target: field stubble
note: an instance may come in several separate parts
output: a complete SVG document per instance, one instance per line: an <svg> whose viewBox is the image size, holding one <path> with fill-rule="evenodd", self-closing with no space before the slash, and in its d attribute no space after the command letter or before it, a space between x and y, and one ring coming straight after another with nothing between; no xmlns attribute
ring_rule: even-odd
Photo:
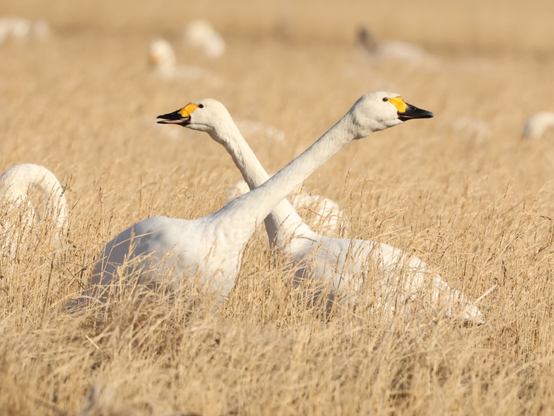
<svg viewBox="0 0 554 416"><path fill-rule="evenodd" d="M58 248L51 242L52 229L41 229L25 245L14 268L3 267L0 309L0 408L2 414L180 414L193 411L203 415L246 414L537 414L554 406L552 283L554 219L554 158L551 135L542 141L522 142L519 138L522 121L533 112L551 108L554 85L545 83L554 68L554 57L510 54L443 56L439 68L429 69L389 63L373 66L359 57L351 44L283 41L272 38L230 38L228 52L219 62L209 62L184 47L176 49L181 60L209 67L226 79L222 87L158 80L147 69L145 55L151 32L89 29L56 31L46 43L0 44L0 166L4 169L20 162L40 163L53 170L65 187L71 210L68 236ZM449 284L475 300L496 284L496 289L478 302L488 322L480 327L460 327L449 321L401 314L389 322L372 313L369 293L356 307L338 306L331 319L323 319L320 306L306 307L269 251L262 228L249 243L237 287L216 313L208 300L160 301L154 294L144 299L127 300L83 316L67 316L61 306L80 291L102 246L128 225L155 214L193 219L221 208L227 187L240 177L225 151L205 134L182 131L177 139L156 128L154 118L198 98L213 97L224 103L233 115L267 123L287 132L284 143L253 136L247 139L269 173L277 171L336 122L363 93L378 89L397 91L410 103L435 112L435 119L410 122L349 145L306 180L305 189L337 200L351 222L350 237L378 240L408 250L433 265ZM488 122L486 135L454 127L461 117Z"/></svg>

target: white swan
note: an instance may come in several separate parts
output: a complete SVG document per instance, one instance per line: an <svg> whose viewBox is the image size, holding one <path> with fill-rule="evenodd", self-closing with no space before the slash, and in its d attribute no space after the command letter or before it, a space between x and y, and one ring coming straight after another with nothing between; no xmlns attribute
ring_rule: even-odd
<svg viewBox="0 0 554 416"><path fill-rule="evenodd" d="M348 230L349 226L339 205L335 201L317 194L303 194L300 186L287 198L296 211L307 211L311 214L309 222L312 227L325 234L339 233L339 235ZM243 178L235 184L229 187L226 196L226 203L251 190L246 182Z"/></svg>
<svg viewBox="0 0 554 416"><path fill-rule="evenodd" d="M387 61L385 60L400 61L409 64L431 68L436 68L439 64L439 60L435 57L427 53L424 49L417 45L405 42L397 41L384 41L378 42L368 28L364 27L360 27L357 32L357 42L360 52L365 56L376 62Z"/></svg>
<svg viewBox="0 0 554 416"><path fill-rule="evenodd" d="M0 19L0 43L7 38L11 37L15 39L23 39L32 37L39 38L43 38L47 36L49 32L49 26L47 20L41 19L34 21L15 16L2 16Z"/></svg>
<svg viewBox="0 0 554 416"><path fill-rule="evenodd" d="M189 66L177 66L176 61L176 57L173 48L169 42L161 38L159 38L152 41L149 47L148 56L150 64L152 65L157 75L164 79L171 80L177 80L179 79L188 81L201 80L206 81L215 86L222 84L222 80L211 71L197 67Z"/></svg>
<svg viewBox="0 0 554 416"><path fill-rule="evenodd" d="M240 268L243 250L257 227L267 215L316 169L335 153L351 141L394 126L412 118L432 117L431 113L406 104L396 93L377 92L363 95L342 119L308 149L261 186L232 201L213 214L200 218L191 220L157 217L147 219L135 224L121 233L106 245L94 269L89 286L81 300L91 297L103 299L108 295L109 287L128 287L128 283L150 285L169 284L169 289L194 288L204 293L216 293L221 299L231 291ZM189 104L180 110L158 117L161 123L183 125L195 130L205 131L225 146L234 146L234 141L221 141L222 136L216 133L213 124L220 126L219 133L235 136L239 134L234 124L225 118L213 120L210 109L223 107L217 102L209 99Z"/></svg>
<svg viewBox="0 0 554 416"><path fill-rule="evenodd" d="M530 117L525 123L522 130L522 138L527 139L540 139L545 133L549 128L554 127L554 113L545 111L543 112L539 112Z"/></svg>
<svg viewBox="0 0 554 416"><path fill-rule="evenodd" d="M195 20L189 23L186 27L183 34L184 41L190 45L201 49L209 58L215 59L222 56L226 47L224 39L213 27L210 23L205 20L199 19L200 20Z"/></svg>
<svg viewBox="0 0 554 416"><path fill-rule="evenodd" d="M448 316L459 315L462 319L482 323L484 318L478 308L459 291L451 288L421 260L389 245L371 241L330 238L315 233L304 223L289 201L285 199L276 206L265 220L266 229L271 244L284 252L296 264L298 277L312 277L320 281L330 282L334 293L341 292L355 296L362 286L365 279L371 277L379 279L377 294L381 303L393 310L400 305L409 304L413 301L423 302L437 311L442 311ZM193 125L195 129L207 131L213 139L224 146L254 193L270 178L234 124L230 115L222 104L213 100L202 100L190 105L204 105L194 111L183 125ZM320 140L331 140L336 136L345 135L345 130L352 127L354 133L358 128L350 119L350 112ZM390 93L373 93L354 106L352 112L366 100L389 98L388 102L403 110L404 102ZM297 159L311 162L312 153L306 152ZM431 117L429 112L414 113L421 117ZM285 168L288 176L292 168ZM286 174L284 169L279 174Z"/></svg>
<svg viewBox="0 0 554 416"><path fill-rule="evenodd" d="M2 206L2 214L7 216L9 220L0 224L0 243L4 256L14 256L17 242L21 240L21 232L30 227L40 219L41 212L46 218L51 219L59 234L55 236L59 239L67 226L68 210L63 188L53 173L43 166L32 164L22 164L11 167L0 176L0 202ZM35 191L40 194L42 209L38 207L33 207L28 197L31 191ZM17 224L10 220L10 215L15 213L14 217L18 217Z"/></svg>

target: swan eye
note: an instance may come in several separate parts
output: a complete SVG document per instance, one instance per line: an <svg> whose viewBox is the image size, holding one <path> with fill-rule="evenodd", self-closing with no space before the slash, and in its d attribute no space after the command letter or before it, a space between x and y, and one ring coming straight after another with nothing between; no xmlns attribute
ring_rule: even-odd
<svg viewBox="0 0 554 416"><path fill-rule="evenodd" d="M204 105L203 104L199 104L198 107L200 108L204 108Z"/></svg>
<svg viewBox="0 0 554 416"><path fill-rule="evenodd" d="M385 102L389 101L388 100L387 96L386 98L385 96L382 101Z"/></svg>

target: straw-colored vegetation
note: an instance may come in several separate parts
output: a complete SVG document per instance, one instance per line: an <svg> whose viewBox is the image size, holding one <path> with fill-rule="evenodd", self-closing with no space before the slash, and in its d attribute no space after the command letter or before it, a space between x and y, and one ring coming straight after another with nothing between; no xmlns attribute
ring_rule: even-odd
<svg viewBox="0 0 554 416"><path fill-rule="evenodd" d="M554 283L554 153L551 133L539 141L520 141L521 125L528 116L540 110L554 110L552 1L437 2L352 2L347 5L303 2L212 2L16 1L2 1L0 13L48 18L53 32L49 39L0 43L0 171L24 162L43 164L55 173L65 187L70 207L69 231L59 244L50 225L39 225L22 244L15 259L2 256L0 290L0 413L60 415L222 415L549 414L554 407ZM306 306L268 248L264 230L260 229L248 246L239 280L227 301L214 311L213 300L182 293L178 302L153 294L145 298L125 297L109 306L79 315L65 314L63 304L79 294L103 245L131 224L155 214L193 219L222 207L227 187L240 177L225 150L206 135L171 126L157 128L153 119L198 98L211 97L223 102L234 116L263 122L287 132L283 142L261 137L246 137L268 172L276 172L327 130L365 92L384 89L398 92L410 103L435 112L435 119L413 121L350 144L309 178L304 188L337 200L350 222L349 236L381 241L408 250L432 265L450 285L476 301L495 284L497 288L477 302L487 321L485 325L464 327L453 321L419 315L396 315L392 321L371 313L370 292L356 306L340 305L327 318L320 305ZM146 53L150 39L162 35L172 39L192 17L206 17L224 32L229 46L221 60L211 61L185 46L177 46L178 62L208 68L225 79L222 86L161 80L147 69ZM355 26L368 22L380 38L417 41L440 60L439 66L424 67L394 62L371 63L358 54L353 43ZM1 222L18 216L1 212Z"/></svg>

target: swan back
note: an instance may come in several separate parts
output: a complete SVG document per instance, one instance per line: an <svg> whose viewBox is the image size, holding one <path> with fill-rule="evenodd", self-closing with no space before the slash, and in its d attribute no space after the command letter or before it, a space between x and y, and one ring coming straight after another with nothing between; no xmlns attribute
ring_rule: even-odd
<svg viewBox="0 0 554 416"><path fill-rule="evenodd" d="M65 228L68 215L67 204L63 188L53 173L44 167L39 165L31 164L22 164L11 167L0 176L0 201L7 202L19 206L29 205L28 195L30 191L36 191L40 193L42 206L46 209L47 214L52 216L56 225L60 230Z"/></svg>
<svg viewBox="0 0 554 416"><path fill-rule="evenodd" d="M189 23L185 29L184 34L184 39L189 45L200 48L207 56L213 59L218 58L224 53L226 45L223 38L213 27L210 23L205 20L199 19L200 20L195 20Z"/></svg>
<svg viewBox="0 0 554 416"><path fill-rule="evenodd" d="M148 59L155 72L162 78L168 80L181 80L188 81L199 80L214 86L219 86L223 84L223 80L216 74L209 70L193 66L184 65L177 66L176 56L172 46L166 39L158 38L151 42L148 52Z"/></svg>
<svg viewBox="0 0 554 416"><path fill-rule="evenodd" d="M522 134L522 139L540 139L550 127L554 127L554 113L550 112L539 112L530 117L525 123L523 127Z"/></svg>
<svg viewBox="0 0 554 416"><path fill-rule="evenodd" d="M32 37L39 38L43 38L47 36L50 30L48 23L45 19L41 19L33 21L16 16L4 16L0 18L0 42L9 37L16 39L24 39Z"/></svg>
<svg viewBox="0 0 554 416"><path fill-rule="evenodd" d="M377 63L384 61L396 61L417 66L423 66L432 69L436 68L439 64L439 60L435 57L430 55L422 48L415 44L398 41L378 41L368 27L363 26L357 29L356 38L356 42L360 51L362 56L369 58L372 62Z"/></svg>

